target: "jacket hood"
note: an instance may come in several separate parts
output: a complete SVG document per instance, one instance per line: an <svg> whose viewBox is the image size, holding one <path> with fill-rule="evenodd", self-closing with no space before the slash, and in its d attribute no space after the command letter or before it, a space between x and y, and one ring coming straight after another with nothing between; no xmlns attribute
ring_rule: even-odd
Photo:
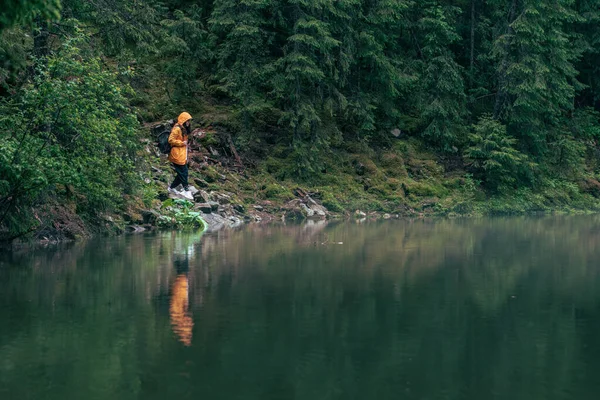
<svg viewBox="0 0 600 400"><path fill-rule="evenodd" d="M179 125L183 125L187 121L192 119L192 116L187 112L183 112L178 116L178 120L177 121Z"/></svg>

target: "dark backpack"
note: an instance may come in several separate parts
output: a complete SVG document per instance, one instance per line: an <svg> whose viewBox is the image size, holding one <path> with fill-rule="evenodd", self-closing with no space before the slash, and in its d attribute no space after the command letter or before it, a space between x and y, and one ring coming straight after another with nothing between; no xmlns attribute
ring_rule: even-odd
<svg viewBox="0 0 600 400"><path fill-rule="evenodd" d="M156 144L159 150L163 154L170 154L171 146L168 142L169 137L172 129L175 124L175 120L169 120L167 122L155 125L152 129L155 137Z"/></svg>

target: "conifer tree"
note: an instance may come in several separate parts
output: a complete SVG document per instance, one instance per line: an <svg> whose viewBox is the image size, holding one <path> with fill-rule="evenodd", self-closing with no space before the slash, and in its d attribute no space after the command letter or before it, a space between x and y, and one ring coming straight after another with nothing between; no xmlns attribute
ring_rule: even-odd
<svg viewBox="0 0 600 400"><path fill-rule="evenodd" d="M217 53L217 76L223 90L231 95L240 102L243 126L246 131L250 130L255 114L270 106L265 95L268 90L265 86L268 77L272 72L269 55L269 46L272 36L268 30L272 23L267 19L269 6L273 6L273 2L266 0L217 0L214 4L214 9L210 19L210 25L212 32L218 36Z"/></svg>
<svg viewBox="0 0 600 400"><path fill-rule="evenodd" d="M496 105L495 116L507 121L509 132L517 137L531 154L541 156L547 149L548 133L558 124L565 112L572 110L575 93L582 86L576 81L577 72L573 64L579 55L579 49L571 43L569 34L565 32L565 25L576 21L577 16L571 8L572 0L514 0L509 11L509 25L505 34L499 37L496 43L495 52L502 60L499 70L499 91Z"/></svg>
<svg viewBox="0 0 600 400"><path fill-rule="evenodd" d="M339 47L340 41L333 37L327 18L331 17L335 10L335 2L331 0L289 0L280 6L289 8L289 13L285 15L286 23L291 29L283 48L283 55L275 62L276 72L272 80L275 95L283 113L281 122L288 126L292 135L292 143L298 171L302 174L312 173L319 169L317 156L328 146L333 133L324 131L324 118L331 118L336 106L346 101L333 83L337 74L335 52Z"/></svg>
<svg viewBox="0 0 600 400"><path fill-rule="evenodd" d="M451 46L458 41L459 37L454 26L454 20L460 9L450 6L444 6L438 1L426 1L418 10L420 17L416 25L420 32L422 60L422 102L423 136L443 150L450 150L456 144L465 139L464 119L466 110L463 75L462 69L455 61Z"/></svg>

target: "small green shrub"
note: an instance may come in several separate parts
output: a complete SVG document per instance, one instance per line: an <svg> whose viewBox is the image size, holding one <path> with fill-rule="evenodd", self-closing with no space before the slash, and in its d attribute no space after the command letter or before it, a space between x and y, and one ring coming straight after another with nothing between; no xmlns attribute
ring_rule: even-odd
<svg viewBox="0 0 600 400"><path fill-rule="evenodd" d="M466 150L464 155L475 175L480 178L489 189L496 191L503 187L513 187L528 174L527 170L535 166L534 163L530 162L527 156L516 149L517 140L509 136L506 131L506 127L488 115L484 115L474 127L474 132L470 137L471 145Z"/></svg>
<svg viewBox="0 0 600 400"><path fill-rule="evenodd" d="M181 199L169 199L163 203L162 209L163 213L158 219L158 225L163 228L190 229L199 229L204 230L208 227L206 223L202 218L200 212L195 211L192 209L193 203L187 200Z"/></svg>

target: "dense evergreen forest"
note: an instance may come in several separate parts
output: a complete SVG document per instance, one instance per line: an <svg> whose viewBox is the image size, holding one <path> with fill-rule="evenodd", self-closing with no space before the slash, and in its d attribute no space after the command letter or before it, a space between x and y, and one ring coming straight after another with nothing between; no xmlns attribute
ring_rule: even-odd
<svg viewBox="0 0 600 400"><path fill-rule="evenodd" d="M598 156L600 131L600 0L48 0L0 1L0 236L14 238L40 226L42 204L66 204L87 221L98 222L101 214L124 210L133 199L151 197L145 187L141 143L145 124L171 118L183 109L204 117L196 121L226 129L239 151L259 171L264 171L280 184L291 181L309 185L335 185L337 172L350 165L368 170L382 168L370 182L361 177L360 186L383 200L371 203L371 208L391 211L410 200L411 193L436 198L470 189L469 202L500 198L536 203L539 207L568 204L595 209L600 191ZM402 167L400 177L393 173L394 153L405 165L411 154L432 154L446 181L435 191L435 184ZM330 206L341 210L353 205L334 193L325 196ZM363 154L358 160L342 155Z"/></svg>

